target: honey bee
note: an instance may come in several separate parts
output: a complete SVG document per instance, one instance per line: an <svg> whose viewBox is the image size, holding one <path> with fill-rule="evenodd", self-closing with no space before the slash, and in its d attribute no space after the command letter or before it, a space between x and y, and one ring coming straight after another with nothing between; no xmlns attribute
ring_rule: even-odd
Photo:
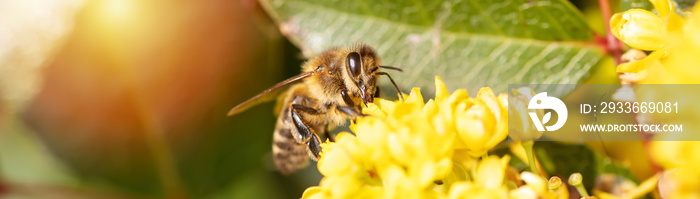
<svg viewBox="0 0 700 199"><path fill-rule="evenodd" d="M272 150L275 164L281 173L288 174L307 166L309 157L317 162L321 148L321 140L319 136L323 136L333 142L334 138L330 135L330 130L337 126L345 124L348 119L354 119L362 115L360 103L372 103L374 98L378 93L377 80L380 75L388 76L395 89L400 92L399 88L388 73L380 71L379 69L402 70L394 67L380 65L380 60L375 50L363 43L350 48L332 48L309 60L302 65L303 73L281 82L231 109L227 115L234 115L261 102L273 99L276 94L285 87L290 86L283 96L283 105L277 120L274 132Z"/></svg>

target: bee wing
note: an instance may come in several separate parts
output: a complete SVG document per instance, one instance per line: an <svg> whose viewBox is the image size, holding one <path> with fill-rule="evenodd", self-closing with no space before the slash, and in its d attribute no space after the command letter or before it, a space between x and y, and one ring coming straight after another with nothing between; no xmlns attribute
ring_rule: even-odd
<svg viewBox="0 0 700 199"><path fill-rule="evenodd" d="M275 104L273 111L274 116L277 117L278 117L281 112L286 104L284 100L286 99L287 95L288 92L292 92L291 91L290 89L285 89L285 91L281 92L280 93L277 98Z"/></svg>
<svg viewBox="0 0 700 199"><path fill-rule="evenodd" d="M307 72L290 78L279 83L257 95L251 98L236 106L229 111L227 115L229 116L237 114L254 106L263 102L269 101L275 99L282 89L280 89L287 85L297 81L308 77L314 74L314 71L310 72Z"/></svg>

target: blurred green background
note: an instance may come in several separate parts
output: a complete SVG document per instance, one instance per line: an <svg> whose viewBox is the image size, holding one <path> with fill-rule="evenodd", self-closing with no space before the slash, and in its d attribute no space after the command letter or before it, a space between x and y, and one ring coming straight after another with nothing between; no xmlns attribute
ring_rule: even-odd
<svg viewBox="0 0 700 199"><path fill-rule="evenodd" d="M0 4L0 52L0 150L0 198L299 198L306 187L317 185L321 177L314 164L289 176L282 175L274 169L271 152L271 143L274 126L273 103L262 104L235 116L225 117L230 108L282 80L298 74L305 58L296 45L303 44L298 37L288 40L258 2L253 0L228 1L218 0L187 1L75 0L60 2L30 0L17 2L5 1ZM607 55L599 53L601 61L594 60L590 71L584 71L587 83L618 83L613 63ZM575 1L571 4L580 10L593 35L604 34L604 23L596 1ZM407 77L398 80L408 84L415 80ZM618 10L620 2L612 1L613 11ZM401 67L412 67L419 64L404 63ZM322 45L341 43L352 45L342 40ZM463 84L448 84L452 90ZM415 85L432 88L432 83ZM424 73L424 77L432 78L435 74ZM484 63L495 64L503 60Z"/></svg>

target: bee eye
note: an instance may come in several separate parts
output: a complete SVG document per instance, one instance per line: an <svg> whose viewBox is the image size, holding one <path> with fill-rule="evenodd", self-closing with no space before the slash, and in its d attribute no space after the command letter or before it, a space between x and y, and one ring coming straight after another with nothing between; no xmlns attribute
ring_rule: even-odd
<svg viewBox="0 0 700 199"><path fill-rule="evenodd" d="M357 77L360 75L361 69L361 60L360 55L356 52L352 52L347 55L347 66L352 75L352 76Z"/></svg>

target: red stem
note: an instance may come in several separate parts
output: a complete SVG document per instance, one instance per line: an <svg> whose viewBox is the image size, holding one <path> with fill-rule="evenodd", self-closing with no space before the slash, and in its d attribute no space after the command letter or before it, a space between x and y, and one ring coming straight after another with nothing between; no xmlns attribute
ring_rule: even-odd
<svg viewBox="0 0 700 199"><path fill-rule="evenodd" d="M2 197L7 191L5 186L1 181L0 183L0 197Z"/></svg>
<svg viewBox="0 0 700 199"><path fill-rule="evenodd" d="M612 15L612 12L609 0L598 0L599 5L601 10L601 12L606 29L606 33L604 42L605 44L605 49L608 53L612 55L617 65L622 63L621 59L622 51L623 53L622 45L621 41L616 38L612 33L609 21Z"/></svg>

